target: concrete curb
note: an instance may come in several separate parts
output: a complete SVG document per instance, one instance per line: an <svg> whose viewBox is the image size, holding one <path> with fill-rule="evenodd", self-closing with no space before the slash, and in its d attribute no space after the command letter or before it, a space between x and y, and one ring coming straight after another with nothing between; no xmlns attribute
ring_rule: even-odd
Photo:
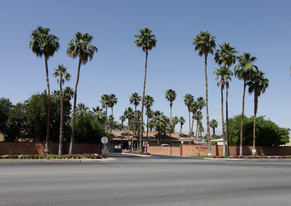
<svg viewBox="0 0 291 206"><path fill-rule="evenodd" d="M138 154L126 153L122 153L120 154L127 155L135 156L146 157L150 157L153 155L142 155Z"/></svg>

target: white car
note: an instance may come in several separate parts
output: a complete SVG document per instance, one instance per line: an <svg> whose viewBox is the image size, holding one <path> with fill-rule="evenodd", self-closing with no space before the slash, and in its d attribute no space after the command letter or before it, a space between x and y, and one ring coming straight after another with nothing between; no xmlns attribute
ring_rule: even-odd
<svg viewBox="0 0 291 206"><path fill-rule="evenodd" d="M171 146L168 144L162 144L159 146Z"/></svg>

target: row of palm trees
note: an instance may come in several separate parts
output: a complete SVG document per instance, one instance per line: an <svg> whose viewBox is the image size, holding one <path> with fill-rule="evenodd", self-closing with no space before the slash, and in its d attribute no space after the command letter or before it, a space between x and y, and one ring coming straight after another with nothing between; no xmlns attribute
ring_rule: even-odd
<svg viewBox="0 0 291 206"><path fill-rule="evenodd" d="M216 51L214 61L220 65L220 68L216 69L215 73L220 79L218 85L221 86L221 100L222 122L224 122L223 99L223 91L226 87L226 130L227 154L229 154L228 143L229 139L228 132L228 96L229 80L231 79L232 73L229 69L236 61L240 62L235 67L234 72L236 76L244 81L244 85L242 107L242 114L240 140L240 154L242 154L242 146L244 107L245 91L247 86L249 86L249 92L254 92L255 98L255 116L257 111L258 97L264 92L268 85L268 80L264 77L264 73L259 71L257 67L252 64L256 59L248 53L238 56L236 55L237 51L227 43L225 43L219 46L221 47ZM50 91L48 69L48 59L53 56L55 52L59 49L59 37L49 33L51 29L39 27L31 33L30 47L37 57L44 56L45 60L46 80L47 84L48 104L47 131L46 136L45 153L49 152L48 151L50 117ZM93 59L94 54L99 50L95 46L91 44L93 37L87 33L83 34L78 31L67 46L67 56L79 59L75 89L72 122L72 129L69 153L73 153L74 130L76 114L77 96L77 89L79 81L81 65L85 65L88 61ZM198 51L199 56L204 56L206 93L205 98L207 130L208 146L208 155L212 155L210 139L210 131L208 105L208 91L207 68L207 63L209 54L213 54L216 46L215 37L206 31L202 31L192 39L195 51ZM140 30L138 35L135 35L135 44L145 52L145 69L143 91L141 99L141 107L140 124L143 125L144 106L147 111L151 102L147 102L145 91L146 87L147 65L149 51L156 46L157 40L155 36L150 29L145 28ZM190 116L191 106L193 103L192 113L197 110L193 97L191 101L191 96L187 95L185 102L188 108L189 116L189 129L192 135ZM167 90L165 97L170 103L170 121L172 121L172 106L177 94L172 90ZM106 111L106 126L107 120L107 108L111 106L113 115L113 107L117 102L116 96L113 102L104 104ZM135 107L134 117L136 116L137 98L133 96L131 102ZM139 144L141 145L143 136L142 127L140 126L140 132ZM225 139L224 126L222 123L223 139ZM254 140L255 138L255 119L254 121ZM194 121L191 123L193 128ZM135 117L135 122L137 121Z"/></svg>
<svg viewBox="0 0 291 206"><path fill-rule="evenodd" d="M47 154L49 150L49 144L48 146L49 138L50 112L50 92L49 75L48 62L49 58L53 56L57 51L60 47L59 43L59 39L56 35L50 34L50 28L37 27L31 34L31 41L29 42L29 46L38 58L44 56L45 62L46 80L47 86L48 104L47 125L46 140L44 153ZM88 61L93 59L94 54L99 50L95 46L91 44L94 38L87 33L83 34L79 32L77 32L72 40L68 43L67 48L67 55L73 59L78 58L79 60L78 64L77 77L75 87L73 111L72 120L72 127L70 144L69 153L73 153L74 133L76 116L77 96L77 89L79 81L80 75L81 65L85 65ZM56 76L60 76L60 81L59 79L60 87L63 83L65 78L64 76L66 72L59 70ZM62 131L60 131L60 143L62 140ZM59 148L59 154L63 153ZM62 130L62 126L60 126L60 130ZM60 124L63 125L63 122Z"/></svg>

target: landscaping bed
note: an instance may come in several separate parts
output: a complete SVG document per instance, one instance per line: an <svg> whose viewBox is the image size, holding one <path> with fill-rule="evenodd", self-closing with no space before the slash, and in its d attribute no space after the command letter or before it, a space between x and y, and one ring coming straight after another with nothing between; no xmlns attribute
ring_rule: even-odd
<svg viewBox="0 0 291 206"><path fill-rule="evenodd" d="M147 153L136 151L122 151L123 154L131 154L138 155L142 155L146 156L147 154L147 156L151 155L151 153Z"/></svg>
<svg viewBox="0 0 291 206"><path fill-rule="evenodd" d="M32 154L12 155L0 155L0 159L100 159L105 158L108 156L105 154L87 154L83 153L85 154L74 154L62 155L50 154L46 155Z"/></svg>

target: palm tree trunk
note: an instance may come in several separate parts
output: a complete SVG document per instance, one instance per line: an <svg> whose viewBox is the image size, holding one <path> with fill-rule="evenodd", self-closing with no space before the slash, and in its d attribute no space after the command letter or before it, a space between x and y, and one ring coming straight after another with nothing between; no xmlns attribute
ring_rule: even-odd
<svg viewBox="0 0 291 206"><path fill-rule="evenodd" d="M189 146L191 143L191 121L190 108L188 108L189 118Z"/></svg>
<svg viewBox="0 0 291 206"><path fill-rule="evenodd" d="M206 88L206 106L207 122L207 130L208 146L208 156L212 156L211 144L210 139L210 130L209 119L208 104L208 89L207 74L207 56L205 53L205 72Z"/></svg>
<svg viewBox="0 0 291 206"><path fill-rule="evenodd" d="M225 156L225 138L224 123L224 118L223 105L224 107L223 102L223 87L221 84L221 108L222 122L222 130L223 144L223 156Z"/></svg>
<svg viewBox="0 0 291 206"><path fill-rule="evenodd" d="M254 119L253 134L253 150L252 155L254 156L256 155L255 148L255 141L256 133L255 135L256 129L256 118L258 103L258 95L257 95L255 90L254 97Z"/></svg>
<svg viewBox="0 0 291 206"><path fill-rule="evenodd" d="M63 149L63 104L62 89L62 75L61 73L60 80L60 109L61 109L60 113L61 111L60 116L60 126L59 141L59 147L58 154L61 155L62 155L63 151L62 147Z"/></svg>
<svg viewBox="0 0 291 206"><path fill-rule="evenodd" d="M226 145L227 143L226 148L227 148L226 151L227 149L226 155L228 156L230 155L229 150L229 132L228 117L228 88L229 86L227 80L226 81Z"/></svg>
<svg viewBox="0 0 291 206"><path fill-rule="evenodd" d="M197 144L199 144L198 130L198 122L199 124L198 118L196 122L197 122L196 128L196 132Z"/></svg>
<svg viewBox="0 0 291 206"><path fill-rule="evenodd" d="M143 132L142 128L143 130L143 120L144 104L144 99L146 86L146 82L147 68L148 51L149 50L146 50L146 54L145 67L144 84L143 91L142 101L141 108L142 106L141 111L141 119L140 123L141 121L140 126L140 141L139 139L140 146L139 151L142 152L142 144Z"/></svg>
<svg viewBox="0 0 291 206"><path fill-rule="evenodd" d="M80 73L81 64L82 60L81 62L81 57L79 57L79 63L78 67L77 78L75 88L74 102L73 109L72 125L71 136L69 151L69 154L72 154L73 152L74 133L75 127L76 115L76 111L77 95L77 89L79 81Z"/></svg>
<svg viewBox="0 0 291 206"><path fill-rule="evenodd" d="M104 122L105 128L105 132L107 127L108 111L108 108L106 104L105 108L106 112L105 124Z"/></svg>
<svg viewBox="0 0 291 206"><path fill-rule="evenodd" d="M184 125L180 124L180 133L182 133L182 126Z"/></svg>
<svg viewBox="0 0 291 206"><path fill-rule="evenodd" d="M149 138L148 136L149 124L149 119L147 115L147 134L146 132L147 138L147 142ZM147 112L148 114L148 111Z"/></svg>
<svg viewBox="0 0 291 206"><path fill-rule="evenodd" d="M246 84L246 80L244 80L244 86L243 93L242 108L242 116L241 123L240 138L240 155L243 155L243 150L242 152L243 148L243 131L244 115L244 110L245 96Z"/></svg>
<svg viewBox="0 0 291 206"><path fill-rule="evenodd" d="M192 115L192 122L191 133L191 137L193 137L193 133L194 125L194 119L195 121L194 116L194 112Z"/></svg>
<svg viewBox="0 0 291 206"><path fill-rule="evenodd" d="M172 103L170 103L170 124L172 121ZM170 130L170 135L169 135L171 138L171 132Z"/></svg>
<svg viewBox="0 0 291 206"><path fill-rule="evenodd" d="M112 134L113 121L113 107L110 109L112 110L112 114L110 115L112 115L111 124L111 132Z"/></svg>
<svg viewBox="0 0 291 206"><path fill-rule="evenodd" d="M50 124L50 112L51 108L50 103L50 88L49 81L48 64L48 60L47 56L45 56L45 60L46 74L47 90L48 99L47 100L48 105L47 122L47 126L46 137L44 153L45 155L49 153L49 140Z"/></svg>
<svg viewBox="0 0 291 206"><path fill-rule="evenodd" d="M213 136L215 139L215 127L213 127Z"/></svg>

